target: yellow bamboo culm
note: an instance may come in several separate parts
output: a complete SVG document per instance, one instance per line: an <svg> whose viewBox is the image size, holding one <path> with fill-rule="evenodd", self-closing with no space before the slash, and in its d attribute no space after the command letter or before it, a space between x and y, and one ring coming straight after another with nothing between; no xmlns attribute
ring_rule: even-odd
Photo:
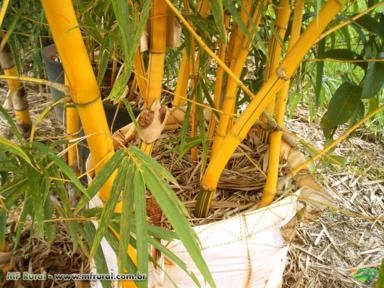
<svg viewBox="0 0 384 288"><path fill-rule="evenodd" d="M80 122L78 113L76 108L74 104L70 101L68 101L65 106L66 135L68 140L67 151L67 164L72 167L78 177L81 174L79 152L77 143L71 143L79 136L80 132ZM65 75L65 86L69 86L68 80Z"/></svg>
<svg viewBox="0 0 384 288"><path fill-rule="evenodd" d="M7 81L9 92L8 90L7 100L9 108L12 107L15 113L16 120L20 128L22 133L25 138L29 137L31 130L32 126L32 122L29 111L28 107L27 96L26 91L22 83L18 80L8 79ZM3 70L5 76L11 76L18 77L19 75L10 47L8 43L2 44L4 38L0 37L0 41L3 47L0 51L0 66Z"/></svg>
<svg viewBox="0 0 384 288"><path fill-rule="evenodd" d="M282 0L277 10L277 16L275 28L275 33L273 33L268 50L268 60L265 75L265 82L269 78L271 74L275 73L276 70L279 64L283 48L282 46L284 38L287 28L289 19L291 12L289 0ZM269 114L273 114L275 105L275 99L272 99L266 110ZM265 142L267 141L268 137L266 134L265 139L261 139ZM262 121L265 122L268 120L262 117Z"/></svg>
<svg viewBox="0 0 384 288"><path fill-rule="evenodd" d="M215 86L214 97L214 108L217 109L221 109L222 100L223 100L222 94L224 81L224 69L220 66L218 66L216 72ZM208 137L209 141L212 141L216 127L217 121L216 117L214 113L211 113L208 130ZM227 51L227 43L220 43L219 56L221 61L225 62ZM224 25L226 29L226 31L228 31L229 23L231 18L229 14L225 14L224 19Z"/></svg>
<svg viewBox="0 0 384 288"><path fill-rule="evenodd" d="M263 86L226 136L223 143L215 157L212 157L201 183L202 189L198 196L195 213L197 217L204 217L208 214L213 196L217 186L218 181L226 164L237 147L246 136L250 129L258 119L276 93L282 86L293 74L301 62L305 55L319 36L336 14L348 0L330 0L324 5L319 14L310 24L306 30L288 53L276 71Z"/></svg>
<svg viewBox="0 0 384 288"><path fill-rule="evenodd" d="M68 80L72 100L78 111L83 129L87 138L88 145L92 159L95 164L95 171L98 172L114 153L113 142L107 122L98 86L82 37L76 17L75 11L71 0L62 0L58 1L46 0L41 0L43 8L45 12L48 24L54 40ZM105 202L109 195L117 172L115 171L99 191L99 196L101 200ZM132 248L128 250L131 258L136 262L136 253ZM133 281L123 286L127 287L136 287ZM121 211L121 205L115 209Z"/></svg>
<svg viewBox="0 0 384 288"><path fill-rule="evenodd" d="M177 85L176 84L175 95L172 104L175 107L185 104L187 95L188 87L188 82L190 74L190 63L191 53L188 53L187 49L185 47L182 54L182 58L179 71Z"/></svg>
<svg viewBox="0 0 384 288"><path fill-rule="evenodd" d="M215 135L212 148L212 158L214 156L223 144L223 140L227 133L228 128L234 112L238 87L238 83L233 78L229 78L227 81L222 110L223 112L220 117L219 123ZM231 63L230 67L234 74L239 78L243 69L246 60L250 51L251 43L247 37L238 29L237 33L234 34L235 39L233 45L231 57ZM258 2L254 8L247 0L242 3L246 10L241 12L242 19L248 26L249 35L256 33L255 27L257 27L261 20L267 0L263 0ZM249 19L249 15L253 15L251 19Z"/></svg>
<svg viewBox="0 0 384 288"><path fill-rule="evenodd" d="M272 131L270 137L270 143L268 165L268 172L262 198L259 204L260 207L264 207L272 203L277 191L278 174L280 154L280 150L282 135L282 131ZM290 79L283 84L281 89L277 94L275 110L275 116L276 122L279 127L283 127L285 111L290 84ZM292 48L299 38L301 30L304 5L305 0L297 0L293 18L292 30L289 42L288 51Z"/></svg>
<svg viewBox="0 0 384 288"><path fill-rule="evenodd" d="M71 102L67 102L65 107L66 119L66 131L67 139L69 143L67 149L67 162L70 167L72 167L77 175L80 175L80 169L79 152L77 143L71 143L79 137L80 127L79 116L76 109L75 105Z"/></svg>
<svg viewBox="0 0 384 288"><path fill-rule="evenodd" d="M152 3L150 23L150 51L148 71L148 75L147 90L145 98L145 104L147 109L150 109L153 103L161 98L163 76L164 72L164 63L167 44L167 21L168 7L164 0L153 0ZM142 142L141 148L145 153L150 154L154 143L148 143Z"/></svg>

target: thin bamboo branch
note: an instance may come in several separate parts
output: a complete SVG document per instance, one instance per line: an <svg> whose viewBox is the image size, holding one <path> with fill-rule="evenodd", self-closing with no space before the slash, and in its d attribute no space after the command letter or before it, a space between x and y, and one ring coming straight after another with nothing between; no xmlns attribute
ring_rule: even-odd
<svg viewBox="0 0 384 288"><path fill-rule="evenodd" d="M338 30L354 22L358 19L384 4L383 0L382 2L379 2L374 5L373 5L364 11L356 15L350 19L339 24L333 27L326 31L321 35L320 36L315 43L316 43L320 41L329 35Z"/></svg>

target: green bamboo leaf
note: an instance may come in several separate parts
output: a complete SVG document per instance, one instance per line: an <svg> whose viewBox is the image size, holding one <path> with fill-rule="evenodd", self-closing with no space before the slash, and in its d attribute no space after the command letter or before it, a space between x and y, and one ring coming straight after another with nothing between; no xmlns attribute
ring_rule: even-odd
<svg viewBox="0 0 384 288"><path fill-rule="evenodd" d="M91 199L96 195L115 170L120 164L124 157L124 150L117 150L114 154L100 170L90 184L86 192L82 198L80 199L75 211L75 213L78 213L89 201Z"/></svg>
<svg viewBox="0 0 384 288"><path fill-rule="evenodd" d="M28 183L27 179L25 178L21 178L23 179L16 179L12 182L7 183L4 185L0 186L0 192L2 197L4 197L4 204L6 208L11 209L14 204L20 199L27 189Z"/></svg>
<svg viewBox="0 0 384 288"><path fill-rule="evenodd" d="M36 224L38 233L42 236L44 235L44 211L43 204L45 199L42 199L42 195L45 194L40 191L47 189L47 183L44 179L43 176L30 167L27 167L28 175L29 189L28 193L32 196L33 212L33 216L34 224Z"/></svg>
<svg viewBox="0 0 384 288"><path fill-rule="evenodd" d="M103 209L98 225L95 237L93 243L91 247L91 255L93 255L96 250L100 245L101 240L105 234L106 231L112 219L115 207L118 200L120 196L121 189L124 182L124 173L118 173L113 184L108 198ZM123 160L122 167L126 160Z"/></svg>
<svg viewBox="0 0 384 288"><path fill-rule="evenodd" d="M196 147L203 143L201 137L197 136L190 138L188 137L184 142L179 145L178 150L179 154L178 158L180 159L184 157L186 153L187 153L194 147Z"/></svg>
<svg viewBox="0 0 384 288"><path fill-rule="evenodd" d="M148 275L148 247L147 243L148 239L146 227L147 216L146 213L146 205L145 188L143 176L139 165L134 172L133 183L134 198L135 216L136 234L137 264L138 272L145 275ZM143 281L139 281L135 284L140 287L147 287L148 283L147 278Z"/></svg>
<svg viewBox="0 0 384 288"><path fill-rule="evenodd" d="M173 231L168 230L160 227L148 224L146 224L148 233L151 236L156 238L161 239L168 241L173 241L171 240L179 239L178 235Z"/></svg>
<svg viewBox="0 0 384 288"><path fill-rule="evenodd" d="M237 0L235 2L231 0L223 0L224 6L230 12L232 17L234 21L238 26L241 32L247 37L250 42L252 42L252 37L249 32L246 25L245 24L242 20L239 12L236 6L236 4L240 6L241 8L242 2Z"/></svg>
<svg viewBox="0 0 384 288"><path fill-rule="evenodd" d="M164 246L158 241L152 238L149 238L149 243L155 248L161 252L164 256L168 258L185 272L194 282L197 286L197 287L201 287L201 284L200 284L198 279L194 273L188 269L187 265L176 255L171 251Z"/></svg>
<svg viewBox="0 0 384 288"><path fill-rule="evenodd" d="M118 225L117 227L113 227L112 223L104 236L108 243L111 247L116 255L122 255L119 252L121 240L121 235L116 235L116 231L119 231L113 228L118 228ZM132 259L128 256L127 249L125 249L125 254L128 260L127 269L123 271L119 271L119 273L126 273L135 274L137 270L136 266ZM136 243L131 236L130 241L130 245L132 245L132 247L136 247ZM121 260L120 256L118 257L119 261L119 270L121 266Z"/></svg>
<svg viewBox="0 0 384 288"><path fill-rule="evenodd" d="M355 113L356 109L358 109L361 97L362 89L354 83L348 82L344 82L335 92L329 104L327 112L328 117L330 122L334 125L338 125L346 123L351 117Z"/></svg>
<svg viewBox="0 0 384 288"><path fill-rule="evenodd" d="M155 160L151 157L150 157L135 146L130 146L128 150L130 154L131 153L142 161L147 165L151 166L155 173L161 177L163 179L168 181L177 186L178 186L177 180L174 178L172 174Z"/></svg>
<svg viewBox="0 0 384 288"><path fill-rule="evenodd" d="M122 273L129 271L131 272L135 270L130 270L129 261L129 257L127 253L129 244L131 239L131 231L133 231L134 221L134 206L133 169L134 168L130 161L128 160L120 172L125 174L124 179L124 183L122 193L122 208L120 220L119 230L115 230L120 232L120 239L118 247L117 255L119 256L119 272Z"/></svg>
<svg viewBox="0 0 384 288"><path fill-rule="evenodd" d="M378 278L379 272L377 268L359 268L352 276L354 279L362 283L367 285L372 284L374 280Z"/></svg>
<svg viewBox="0 0 384 288"><path fill-rule="evenodd" d="M72 168L67 165L64 160L59 157L49 148L43 144L38 142L33 142L33 147L37 149L47 155L48 159L54 163L60 170L71 182L76 188L84 194L87 195L87 191L77 177Z"/></svg>
<svg viewBox="0 0 384 288"><path fill-rule="evenodd" d="M376 283L376 288L384 288L384 258L381 263L381 265L379 271L378 279Z"/></svg>
<svg viewBox="0 0 384 288"><path fill-rule="evenodd" d="M373 97L379 93L381 91L384 84L384 62L369 62L366 74L363 83L362 98L369 98ZM384 60L384 51L383 51L378 54L378 55L377 59Z"/></svg>
<svg viewBox="0 0 384 288"><path fill-rule="evenodd" d="M110 37L105 37L102 41L102 43L99 49L100 49L100 53L99 58L97 72L97 82L99 87L102 87L103 80L108 67L108 63L110 58L110 52L112 48L112 42Z"/></svg>
<svg viewBox="0 0 384 288"><path fill-rule="evenodd" d="M200 271L205 279L211 287L216 287L213 279L205 262L201 253L199 239L186 218L187 212L185 208L172 190L165 184L163 180L156 175L150 166L143 165L143 176L145 184L155 198L160 207L164 213L190 255L197 267Z"/></svg>
<svg viewBox="0 0 384 288"><path fill-rule="evenodd" d="M33 166L29 157L20 147L4 137L0 135L0 148L6 151L8 151L18 156L31 166Z"/></svg>
<svg viewBox="0 0 384 288"><path fill-rule="evenodd" d="M112 0L112 5L121 34L122 40L121 46L123 47L124 56L125 62L123 71L117 79L108 97L107 98L116 102L125 97L125 89L131 74L131 70L134 56L139 46L141 36L145 28L149 15L151 4L151 0L145 0L141 1L142 5L142 9L140 13L140 18L137 22L136 15L138 12L128 5L128 1L122 0Z"/></svg>
<svg viewBox="0 0 384 288"><path fill-rule="evenodd" d="M340 60L362 60L362 57L358 54L351 50L347 49L331 49L326 51L318 58L330 58Z"/></svg>
<svg viewBox="0 0 384 288"><path fill-rule="evenodd" d="M212 13L217 27L219 32L221 42L224 43L227 41L226 33L224 23L224 16L223 1L221 0L212 0L210 1L209 1Z"/></svg>
<svg viewBox="0 0 384 288"><path fill-rule="evenodd" d="M20 241L20 237L23 230L25 224L26 218L28 215L32 215L32 200L30 195L24 199L22 206L22 210L20 214L19 219L17 223L15 237L13 238L14 244L13 250L16 250L18 247Z"/></svg>
<svg viewBox="0 0 384 288"><path fill-rule="evenodd" d="M93 260L95 261L97 273L100 274L109 274L110 272L107 265L102 249L99 245L93 254ZM91 222L85 222L83 226L83 229L80 230L89 245L92 245L93 241L95 237L95 228ZM103 280L105 281L101 281L103 288L107 288L110 287L110 281Z"/></svg>
<svg viewBox="0 0 384 288"><path fill-rule="evenodd" d="M323 116L321 120L320 125L323 131L324 136L326 139L330 139L332 138L335 131L336 131L337 125L334 124L329 118L329 116L327 112L323 115Z"/></svg>
<svg viewBox="0 0 384 288"><path fill-rule="evenodd" d="M318 109L322 103L321 98L321 93L323 85L324 64L324 63L325 62L321 61L316 63L316 72L315 89L316 103ZM323 39L318 45L318 52L317 50L318 56L316 57L320 58L324 57L325 45L325 40Z"/></svg>
<svg viewBox="0 0 384 288"><path fill-rule="evenodd" d="M366 14L361 17L360 17L354 21L363 27L368 31L372 33L376 34L380 36L384 36L384 27L376 20L371 16Z"/></svg>
<svg viewBox="0 0 384 288"><path fill-rule="evenodd" d="M20 132L12 118L10 116L8 112L6 111L2 105L0 105L0 112L3 116L10 126L12 134L16 136L16 137L20 144L21 143L23 142L23 138Z"/></svg>
<svg viewBox="0 0 384 288"><path fill-rule="evenodd" d="M44 229L47 241L50 243L52 243L56 237L56 225L55 221L45 221L44 225ZM44 207L44 214L45 220L50 220L54 218L54 212L51 200L50 199L46 199Z"/></svg>
<svg viewBox="0 0 384 288"><path fill-rule="evenodd" d="M0 252L4 252L6 248L7 244L6 243L6 226L7 214L5 209L0 209Z"/></svg>

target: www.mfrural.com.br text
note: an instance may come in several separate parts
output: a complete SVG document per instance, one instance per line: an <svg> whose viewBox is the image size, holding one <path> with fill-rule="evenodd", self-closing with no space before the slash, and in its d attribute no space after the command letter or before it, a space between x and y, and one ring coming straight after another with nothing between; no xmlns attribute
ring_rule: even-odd
<svg viewBox="0 0 384 288"><path fill-rule="evenodd" d="M116 281L123 281L127 280L136 281L142 281L146 279L146 275L141 273L129 274L117 274L113 273L107 274L80 274L76 273L68 274L49 274L44 272L42 273L17 272L16 272L8 272L6 276L6 280L10 281L14 280L14 281L18 280L31 281L43 281L47 280L64 281L71 281L69 280L78 281L95 281L99 280L101 281L105 280Z"/></svg>

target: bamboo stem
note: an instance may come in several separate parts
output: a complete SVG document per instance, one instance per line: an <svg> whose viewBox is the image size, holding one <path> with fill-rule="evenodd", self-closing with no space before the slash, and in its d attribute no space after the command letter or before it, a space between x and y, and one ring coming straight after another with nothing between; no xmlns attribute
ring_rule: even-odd
<svg viewBox="0 0 384 288"><path fill-rule="evenodd" d="M15 79L19 76L18 70L15 64L11 50L11 48L8 43L2 43L3 47L0 51L0 65L3 70L5 75L2 77L7 78L7 81L9 90L7 98L10 106L13 107L18 125L22 132L24 137L26 138L30 136L32 126L32 122L29 111L28 107L27 96L26 91L23 85L20 81ZM3 42L3 38L0 36L0 42ZM15 77L13 80L12 77Z"/></svg>
<svg viewBox="0 0 384 288"><path fill-rule="evenodd" d="M107 122L98 86L82 37L76 17L75 11L71 0L63 0L57 1L45 0L41 0L43 8L65 71L70 87L71 97L77 108L87 140L92 159L95 164L95 169L96 173L100 170L103 165L110 159L114 152L113 142ZM105 202L109 195L117 172L115 171L102 187L99 192L100 199ZM129 253L132 259L136 259L136 253L130 248ZM131 282L124 287L136 287L135 283Z"/></svg>
<svg viewBox="0 0 384 288"><path fill-rule="evenodd" d="M236 96L238 89L238 83L232 78L228 79L225 93L223 106L222 108L225 113L220 116L218 127L216 131L212 149L212 158L217 153L218 149L222 146L224 137L225 137L229 128L229 124L232 119L229 115L234 112L236 100ZM231 59L231 69L236 76L236 77L240 77L242 71L246 60L248 56L251 45L251 43L244 34L240 32L234 35L238 37L235 41L234 48L233 48L237 55L235 59ZM253 36L256 31L255 27L258 27L266 4L268 0L258 1L258 3L253 14L251 14L252 10L252 6L246 1L243 3L248 11L243 12L246 15L253 15L251 20L247 21L249 34ZM243 22L247 19L244 15Z"/></svg>
<svg viewBox="0 0 384 288"><path fill-rule="evenodd" d="M236 81L236 82L243 90L249 97L253 99L255 96L239 78L232 71L224 62L219 59L216 55L205 43L199 35L195 32L193 28L172 3L170 0L164 0L175 15L191 34L198 44L205 50L207 54L213 58L217 63L218 65L222 67L227 74Z"/></svg>
<svg viewBox="0 0 384 288"><path fill-rule="evenodd" d="M222 101L222 95L224 80L224 69L220 66L218 66L216 72L215 86L214 97L214 108L216 109L220 109L221 107L220 108ZM208 139L212 142L213 138L217 122L216 117L214 113L211 113L208 130ZM220 46L219 52L219 56L221 61L225 62L226 55L227 51L227 44L225 43L221 43ZM224 19L224 24L227 31L228 29L230 20L230 16L229 14L225 14Z"/></svg>
<svg viewBox="0 0 384 288"><path fill-rule="evenodd" d="M153 103L161 98L163 76L164 74L164 66L165 54L167 46L166 40L167 38L167 16L168 8L164 0L153 0L152 5L150 23L150 52L148 74L148 78L147 91L145 97L145 104L147 109L151 108ZM141 149L147 153L152 150L153 143L146 143L142 142Z"/></svg>
<svg viewBox="0 0 384 288"><path fill-rule="evenodd" d="M94 163L96 163L96 172L101 168L106 161L113 155L114 151L112 140L106 119L98 85L84 44L71 0L54 1L46 0L41 0L47 19L50 28L68 80L72 99L77 108L84 131L87 137L88 144ZM114 177L111 177L104 185L100 191L100 197L104 202L108 197Z"/></svg>
<svg viewBox="0 0 384 288"><path fill-rule="evenodd" d="M175 95L172 104L174 107L179 106L185 104L185 99L187 95L188 86L188 82L190 73L190 63L191 53L188 53L186 48L185 47L182 54L182 58L179 71L178 80L175 91Z"/></svg>
<svg viewBox="0 0 384 288"><path fill-rule="evenodd" d="M284 38L287 28L291 11L290 7L289 0L281 0L278 9L278 14L275 27L276 33L273 33L270 43L268 51L269 52L268 59L268 63L265 75L265 79L269 78L271 74L273 74L277 68L280 62L280 58L282 53L282 42ZM270 113L274 113L275 104L275 100L274 98L268 106L266 111Z"/></svg>
<svg viewBox="0 0 384 288"><path fill-rule="evenodd" d="M2 4L0 12L0 26L1 28L5 15L9 5L9 0L6 0L2 1Z"/></svg>
<svg viewBox="0 0 384 288"><path fill-rule="evenodd" d="M297 42L287 54L280 66L276 71L262 87L255 97L226 136L223 143L215 157L212 158L202 179L202 190L198 196L195 214L199 217L204 217L208 214L211 202L221 174L226 164L237 147L246 136L249 130L259 118L261 114L284 82L290 79L305 55L319 36L336 14L346 2L346 0L329 0L323 7L317 17L313 20Z"/></svg>
<svg viewBox="0 0 384 288"><path fill-rule="evenodd" d="M268 166L268 173L261 201L258 206L263 207L269 205L273 200L276 194L277 185L281 143L282 135L282 131L272 131L270 138L270 144ZM290 84L290 79L283 84L283 86L277 95L275 111L275 115L276 123L279 127L283 127L285 111ZM301 30L304 5L305 0L297 0L293 18L292 30L288 50L292 48L299 38Z"/></svg>

